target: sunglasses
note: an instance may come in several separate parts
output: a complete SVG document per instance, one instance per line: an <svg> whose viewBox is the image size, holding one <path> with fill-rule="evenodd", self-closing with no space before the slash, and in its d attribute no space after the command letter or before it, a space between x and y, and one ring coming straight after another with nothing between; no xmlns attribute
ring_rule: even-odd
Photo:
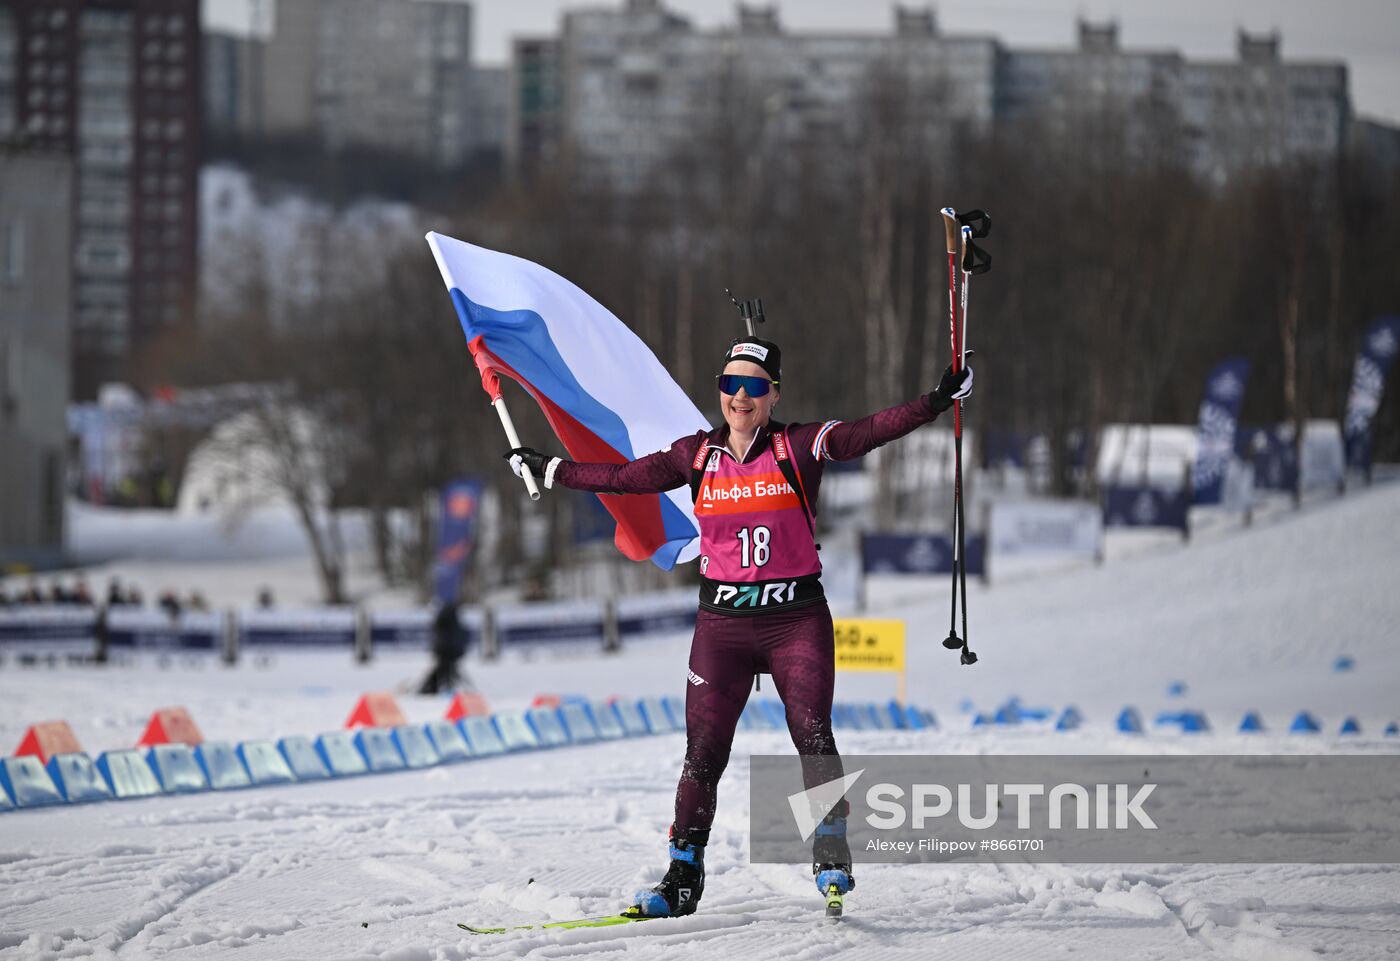
<svg viewBox="0 0 1400 961"><path fill-rule="evenodd" d="M763 377L728 374L721 374L716 377L718 388L721 392L727 395L736 395L741 388L751 397L755 398L765 396L769 391L770 387L778 387L778 382L769 380Z"/></svg>

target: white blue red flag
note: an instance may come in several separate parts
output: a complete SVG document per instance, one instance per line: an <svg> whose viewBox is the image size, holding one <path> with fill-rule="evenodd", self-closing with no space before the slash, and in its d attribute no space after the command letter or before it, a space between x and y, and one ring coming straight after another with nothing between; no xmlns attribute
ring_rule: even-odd
<svg viewBox="0 0 1400 961"><path fill-rule="evenodd" d="M535 399L570 456L577 461L622 463L667 447L677 438L711 426L648 348L618 318L570 281L533 262L429 232L426 236L456 308L484 386L493 401L500 397L499 374L516 381ZM687 485L659 495L598 495L617 523L614 543L631 560L651 560L664 570L697 556L700 542Z"/></svg>

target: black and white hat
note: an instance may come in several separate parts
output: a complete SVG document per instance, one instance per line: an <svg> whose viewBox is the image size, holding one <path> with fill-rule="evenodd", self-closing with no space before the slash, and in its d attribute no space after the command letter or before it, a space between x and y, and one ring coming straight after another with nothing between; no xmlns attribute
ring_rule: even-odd
<svg viewBox="0 0 1400 961"><path fill-rule="evenodd" d="M753 337L733 341L726 353L725 364L735 360L744 360L752 362L762 367L775 384L781 379L781 351L775 343Z"/></svg>

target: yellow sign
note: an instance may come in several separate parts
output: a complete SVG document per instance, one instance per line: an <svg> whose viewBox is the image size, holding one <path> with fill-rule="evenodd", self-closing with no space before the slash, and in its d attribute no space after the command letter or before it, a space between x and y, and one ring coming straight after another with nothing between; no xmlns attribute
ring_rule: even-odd
<svg viewBox="0 0 1400 961"><path fill-rule="evenodd" d="M835 663L837 670L862 671L903 672L905 668L905 622L897 620L842 619L834 621L835 641Z"/></svg>

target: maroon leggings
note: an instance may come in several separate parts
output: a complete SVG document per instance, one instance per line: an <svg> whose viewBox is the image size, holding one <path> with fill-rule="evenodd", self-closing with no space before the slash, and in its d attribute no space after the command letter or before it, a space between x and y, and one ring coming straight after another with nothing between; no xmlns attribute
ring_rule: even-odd
<svg viewBox="0 0 1400 961"><path fill-rule="evenodd" d="M757 672L768 672L785 707L787 725L798 754L814 760L803 765L806 788L843 776L831 725L834 673L833 619L825 602L788 612L734 617L700 609L689 660L690 673L686 704L687 750L676 796L674 829L677 835L708 831L714 818L718 783L728 761L734 734Z"/></svg>

